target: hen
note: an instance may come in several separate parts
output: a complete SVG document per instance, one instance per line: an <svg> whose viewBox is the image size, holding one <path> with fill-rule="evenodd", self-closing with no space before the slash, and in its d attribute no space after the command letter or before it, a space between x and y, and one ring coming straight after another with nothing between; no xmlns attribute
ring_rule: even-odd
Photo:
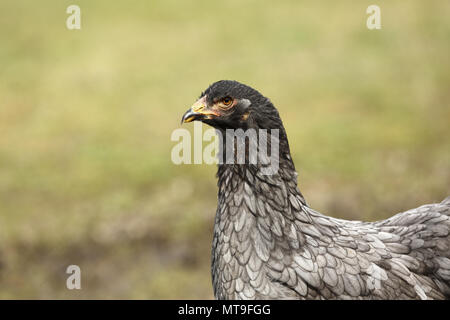
<svg viewBox="0 0 450 320"><path fill-rule="evenodd" d="M297 185L297 174L290 154L288 140L278 112L269 99L250 87L235 81L217 81L201 94L200 98L182 118L182 122L201 121L214 127L222 137L226 137L230 129L243 131L269 129L270 133L277 133L275 140L268 139L257 148L276 146L275 170L268 174L268 155L255 163L251 161L251 146L256 146L250 134L240 140L236 135L228 145L225 138L221 140L222 156L232 154L232 162L219 159L218 172L218 204L215 221L212 251L212 276L215 298L221 299L450 299L450 196L440 203L425 205L396 215L384 221L372 222L348 221L324 215L308 207ZM237 145L244 143L243 163L237 161Z"/></svg>

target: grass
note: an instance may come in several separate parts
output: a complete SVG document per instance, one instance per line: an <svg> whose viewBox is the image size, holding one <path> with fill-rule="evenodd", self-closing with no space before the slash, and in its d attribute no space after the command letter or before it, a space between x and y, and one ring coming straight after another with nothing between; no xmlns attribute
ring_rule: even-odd
<svg viewBox="0 0 450 320"><path fill-rule="evenodd" d="M176 166L170 160L171 136L185 110L210 83L220 79L235 79L253 86L269 97L279 109L289 136L294 160L299 171L300 187L312 207L335 217L370 220L384 219L394 213L427 203L440 201L449 194L450 176L450 72L450 22L450 4L442 1L380 1L383 29L372 32L365 27L365 10L372 2L329 1L321 2L280 1L271 5L257 0L217 2L197 1L77 1L82 13L82 30L70 31L65 28L67 1L20 2L8 0L0 2L0 272L0 298L212 298L209 260L213 220L216 204L215 167L206 165ZM80 265L82 272L82 291L70 291L65 288L65 268L71 264Z"/></svg>

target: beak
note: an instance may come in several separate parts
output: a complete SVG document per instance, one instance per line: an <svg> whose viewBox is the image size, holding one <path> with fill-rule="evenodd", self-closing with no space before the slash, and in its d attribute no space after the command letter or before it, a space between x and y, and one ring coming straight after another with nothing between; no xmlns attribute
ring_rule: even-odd
<svg viewBox="0 0 450 320"><path fill-rule="evenodd" d="M192 107L184 114L182 118L181 123L186 123L198 120L210 119L214 117L218 116L218 114L211 110L207 108L206 101L206 96L204 96L197 101L196 101Z"/></svg>
<svg viewBox="0 0 450 320"><path fill-rule="evenodd" d="M191 122L198 119L199 115L191 109L189 109L183 116L181 122L181 124Z"/></svg>

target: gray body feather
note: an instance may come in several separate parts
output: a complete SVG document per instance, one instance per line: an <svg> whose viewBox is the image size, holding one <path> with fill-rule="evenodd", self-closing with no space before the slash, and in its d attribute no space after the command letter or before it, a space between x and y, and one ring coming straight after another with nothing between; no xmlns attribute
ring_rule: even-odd
<svg viewBox="0 0 450 320"><path fill-rule="evenodd" d="M372 222L348 221L325 216L308 207L297 186L297 175L290 165L280 168L279 174L270 176L260 175L257 168L228 165L219 167L219 195L214 232L212 256L212 273L215 296L219 299L445 299L450 297L450 197L441 203L425 205L396 215L384 221Z"/></svg>

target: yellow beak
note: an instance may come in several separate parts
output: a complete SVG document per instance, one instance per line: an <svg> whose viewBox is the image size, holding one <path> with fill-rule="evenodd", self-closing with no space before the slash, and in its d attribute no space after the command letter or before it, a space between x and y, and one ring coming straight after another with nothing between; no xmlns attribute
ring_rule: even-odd
<svg viewBox="0 0 450 320"><path fill-rule="evenodd" d="M206 96L203 96L193 104L191 108L184 114L182 118L181 123L186 123L191 122L196 120L211 119L213 115L214 116L218 116L218 114L207 107L206 100Z"/></svg>

